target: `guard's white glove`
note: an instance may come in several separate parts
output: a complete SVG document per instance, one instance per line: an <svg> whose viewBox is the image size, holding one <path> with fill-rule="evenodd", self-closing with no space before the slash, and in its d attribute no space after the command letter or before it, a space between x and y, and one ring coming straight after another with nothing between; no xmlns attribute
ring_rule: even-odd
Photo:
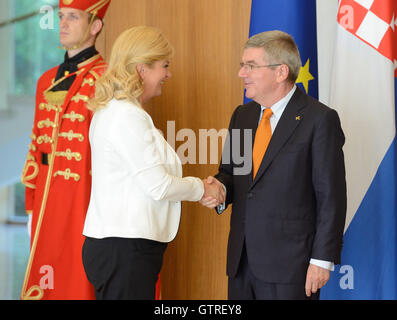
<svg viewBox="0 0 397 320"><path fill-rule="evenodd" d="M32 220L32 218L33 214L29 214L28 216L27 229L27 231L30 238L31 236Z"/></svg>

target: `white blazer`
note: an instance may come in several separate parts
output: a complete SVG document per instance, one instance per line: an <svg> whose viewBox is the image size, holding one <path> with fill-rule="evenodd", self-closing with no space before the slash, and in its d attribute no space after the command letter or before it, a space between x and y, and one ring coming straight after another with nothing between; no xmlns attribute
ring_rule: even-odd
<svg viewBox="0 0 397 320"><path fill-rule="evenodd" d="M173 240L177 233L180 221L181 201L197 201L201 199L204 193L204 187L201 179L193 177L182 178L182 166L180 160L175 152L154 125L150 115L139 106L129 102L112 99L105 108L98 111L94 114L91 124L89 133L92 155L92 188L90 201L83 232L85 236L96 238L116 237L129 238L142 238L165 242L169 242Z"/></svg>

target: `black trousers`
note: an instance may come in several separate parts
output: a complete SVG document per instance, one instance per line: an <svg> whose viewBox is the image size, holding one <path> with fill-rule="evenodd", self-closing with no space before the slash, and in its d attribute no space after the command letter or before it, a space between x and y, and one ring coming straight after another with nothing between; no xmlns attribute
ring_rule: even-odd
<svg viewBox="0 0 397 320"><path fill-rule="evenodd" d="M257 278L252 272L249 266L245 244L243 245L243 251L238 271L235 277L229 277L228 284L228 299L231 300L319 300L319 290L314 294L309 297L306 296L304 284L290 284L268 283Z"/></svg>
<svg viewBox="0 0 397 320"><path fill-rule="evenodd" d="M98 239L86 237L83 247L83 264L88 279L95 288L95 295L97 300L155 300L155 287L162 264L164 252L168 243L161 243L156 241L144 239L110 238Z"/></svg>

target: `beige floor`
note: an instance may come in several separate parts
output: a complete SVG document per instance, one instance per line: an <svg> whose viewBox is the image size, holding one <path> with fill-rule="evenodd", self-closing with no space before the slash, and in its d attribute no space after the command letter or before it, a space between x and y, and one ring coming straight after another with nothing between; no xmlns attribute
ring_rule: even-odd
<svg viewBox="0 0 397 320"><path fill-rule="evenodd" d="M15 300L19 299L19 295L22 285L24 274L28 259L29 249L29 238L26 231L26 226L14 225L0 224L0 300Z"/></svg>

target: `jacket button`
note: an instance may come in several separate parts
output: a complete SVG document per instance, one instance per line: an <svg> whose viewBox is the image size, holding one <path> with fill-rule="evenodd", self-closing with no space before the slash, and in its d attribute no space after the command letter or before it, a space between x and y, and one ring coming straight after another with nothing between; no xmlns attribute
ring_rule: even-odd
<svg viewBox="0 0 397 320"><path fill-rule="evenodd" d="M251 192L250 191L247 195L248 200L249 199L252 199L253 197L253 193Z"/></svg>

